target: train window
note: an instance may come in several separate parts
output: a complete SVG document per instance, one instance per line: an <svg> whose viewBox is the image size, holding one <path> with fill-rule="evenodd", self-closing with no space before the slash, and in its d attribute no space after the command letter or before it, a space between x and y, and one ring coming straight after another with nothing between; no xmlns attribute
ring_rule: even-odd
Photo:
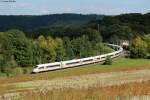
<svg viewBox="0 0 150 100"><path fill-rule="evenodd" d="M47 68L54 67L59 67L61 65L59 64L57 65L53 65L47 66Z"/></svg>
<svg viewBox="0 0 150 100"><path fill-rule="evenodd" d="M114 54L116 55L120 54L118 53Z"/></svg>
<svg viewBox="0 0 150 100"><path fill-rule="evenodd" d="M103 57L100 59L105 59L107 57Z"/></svg>
<svg viewBox="0 0 150 100"><path fill-rule="evenodd" d="M86 62L93 61L93 59L88 59L90 60L85 60L82 62Z"/></svg>
<svg viewBox="0 0 150 100"><path fill-rule="evenodd" d="M34 66L34 68L37 68L39 66Z"/></svg>
<svg viewBox="0 0 150 100"><path fill-rule="evenodd" d="M97 58L98 60L102 58Z"/></svg>
<svg viewBox="0 0 150 100"><path fill-rule="evenodd" d="M39 67L41 68L37 68L40 69L44 69L44 67Z"/></svg>
<svg viewBox="0 0 150 100"><path fill-rule="evenodd" d="M76 64L80 62L70 62L72 63L67 63L66 65Z"/></svg>

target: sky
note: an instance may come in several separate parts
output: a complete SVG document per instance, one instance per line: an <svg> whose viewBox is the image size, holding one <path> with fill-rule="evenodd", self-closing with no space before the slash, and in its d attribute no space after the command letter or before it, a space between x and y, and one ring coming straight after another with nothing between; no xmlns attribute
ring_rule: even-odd
<svg viewBox="0 0 150 100"><path fill-rule="evenodd" d="M150 12L150 0L14 0L17 2L2 2L5 1L13 1L11 0L0 0L0 15L43 15L47 14L66 13L76 13L81 14L79 13L86 14L99 14L112 15L116 15L126 13L145 13Z"/></svg>

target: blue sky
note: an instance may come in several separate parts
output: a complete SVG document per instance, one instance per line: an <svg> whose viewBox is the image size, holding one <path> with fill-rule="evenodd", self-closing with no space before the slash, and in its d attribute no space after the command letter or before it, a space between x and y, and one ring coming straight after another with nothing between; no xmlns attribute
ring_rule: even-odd
<svg viewBox="0 0 150 100"><path fill-rule="evenodd" d="M0 15L39 15L46 14L65 13L74 13L93 14L100 14L113 15L125 13L145 13L150 12L150 0L15 0L17 1L13 3L11 2L1 2L1 0L0 1Z"/></svg>

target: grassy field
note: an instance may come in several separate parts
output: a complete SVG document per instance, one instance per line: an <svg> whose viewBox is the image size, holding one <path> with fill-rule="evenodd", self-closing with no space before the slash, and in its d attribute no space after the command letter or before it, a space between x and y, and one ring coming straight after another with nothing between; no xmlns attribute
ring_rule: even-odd
<svg viewBox="0 0 150 100"><path fill-rule="evenodd" d="M24 94L19 94L19 97L22 96L24 97L22 99L28 95L28 99L27 98L24 100L31 100L30 97L33 100L59 100L62 98L61 100L98 100L102 98L101 100L105 100L109 99L106 97L113 98L118 98L138 96L150 95L150 90L149 86L150 82L150 60L146 59L131 59L122 58L115 60L112 65L93 64L91 65L83 66L79 67L60 70L36 74L26 75L14 77L4 78L0 78L0 95L11 93L22 93ZM40 97L39 99L38 98L37 93L39 93ZM139 86L141 87L139 88L135 88ZM110 91L115 91L111 93ZM50 91L53 90L54 88L54 91ZM121 90L124 89L123 91ZM8 99L7 97L6 100Z"/></svg>

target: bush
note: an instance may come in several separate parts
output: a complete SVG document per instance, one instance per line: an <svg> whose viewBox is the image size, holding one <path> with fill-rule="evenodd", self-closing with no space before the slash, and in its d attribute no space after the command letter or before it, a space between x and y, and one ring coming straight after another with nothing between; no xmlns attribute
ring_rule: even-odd
<svg viewBox="0 0 150 100"><path fill-rule="evenodd" d="M112 58L109 56L107 56L106 61L105 60L104 65L112 65Z"/></svg>
<svg viewBox="0 0 150 100"><path fill-rule="evenodd" d="M32 73L33 68L31 67L26 67L28 68L23 68L23 74L28 74Z"/></svg>
<svg viewBox="0 0 150 100"><path fill-rule="evenodd" d="M130 51L130 57L133 58L146 58L146 57L148 53L147 49L148 47L147 43L139 37L138 37L134 39L131 44Z"/></svg>
<svg viewBox="0 0 150 100"><path fill-rule="evenodd" d="M15 67L17 68L12 69L12 75L14 76L23 75L23 68L19 67Z"/></svg>

